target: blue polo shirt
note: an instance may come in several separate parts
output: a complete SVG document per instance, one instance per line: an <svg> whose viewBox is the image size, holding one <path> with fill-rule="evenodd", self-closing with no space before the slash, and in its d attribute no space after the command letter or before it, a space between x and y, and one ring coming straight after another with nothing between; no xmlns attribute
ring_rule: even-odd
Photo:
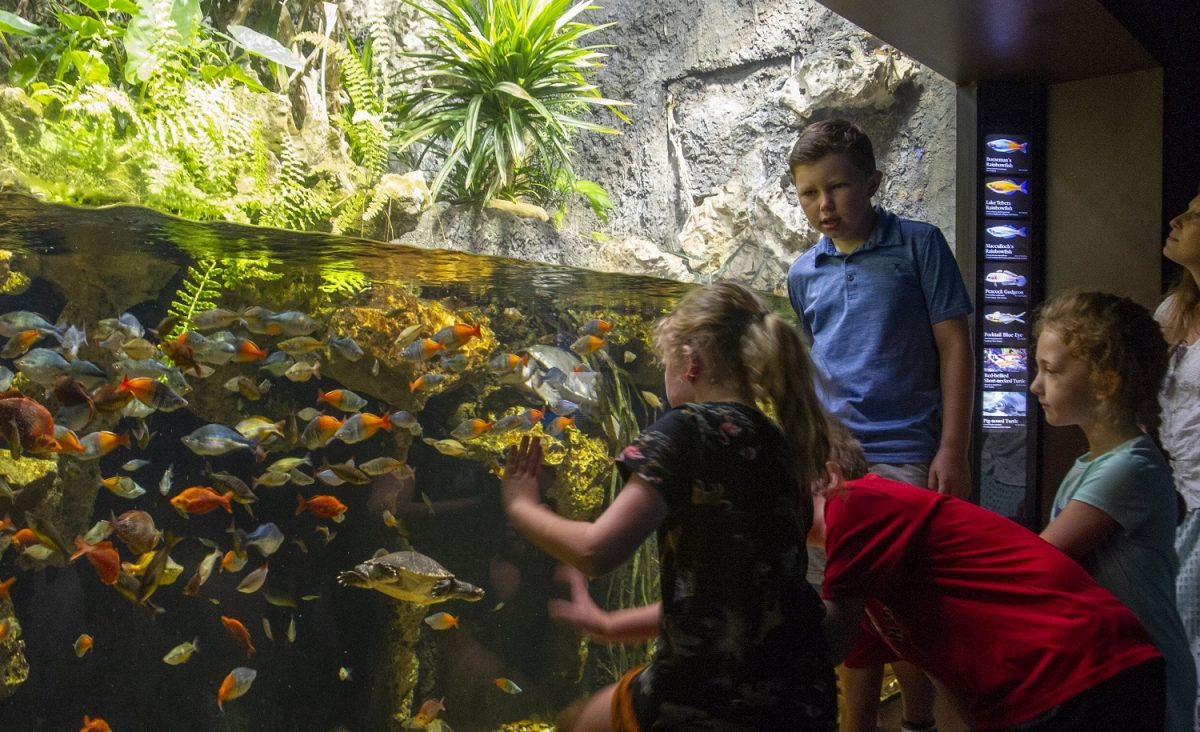
<svg viewBox="0 0 1200 732"><path fill-rule="evenodd" d="M863 445L869 463L930 463L938 448L941 425L941 389L939 359L931 325L971 312L972 307L953 255L941 231L931 224L903 219L876 207L877 222L869 238L850 255L841 254L827 236L794 261L787 276L790 302L812 344L812 357L819 376L817 388L826 410L841 419Z"/></svg>

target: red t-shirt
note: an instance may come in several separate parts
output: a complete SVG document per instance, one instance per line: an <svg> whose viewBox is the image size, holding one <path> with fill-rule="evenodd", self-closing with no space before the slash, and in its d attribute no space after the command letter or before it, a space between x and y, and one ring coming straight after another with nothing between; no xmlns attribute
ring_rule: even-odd
<svg viewBox="0 0 1200 732"><path fill-rule="evenodd" d="M846 666L865 666L901 658L917 665L959 697L974 729L993 729L1021 724L1128 668L1160 656L1134 615L1069 557L1017 523L967 502L869 474L828 498L825 511L827 563L822 593L826 599L867 598L867 621Z"/></svg>

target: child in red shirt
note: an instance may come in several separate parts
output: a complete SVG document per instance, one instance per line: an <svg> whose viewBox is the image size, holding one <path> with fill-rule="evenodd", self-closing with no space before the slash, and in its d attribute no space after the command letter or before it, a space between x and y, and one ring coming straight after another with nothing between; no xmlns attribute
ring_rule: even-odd
<svg viewBox="0 0 1200 732"><path fill-rule="evenodd" d="M903 659L921 668L949 694L974 730L1162 732L1165 690L1162 658L1133 614L1066 555L1016 523L965 501L871 475L843 482L841 465L830 462L831 485L815 498L816 518L809 540L825 544L828 560L822 592L828 611L824 629L835 658L847 653L845 665L855 667ZM834 430L835 455L853 453L856 446L844 430ZM850 459L849 475L861 475L854 464L863 465L860 449L858 460Z"/></svg>

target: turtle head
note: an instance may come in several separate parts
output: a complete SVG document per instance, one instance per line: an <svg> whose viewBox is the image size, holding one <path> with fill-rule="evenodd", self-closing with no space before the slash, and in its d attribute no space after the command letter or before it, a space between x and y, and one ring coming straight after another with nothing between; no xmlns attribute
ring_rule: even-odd
<svg viewBox="0 0 1200 732"><path fill-rule="evenodd" d="M473 602L481 601L485 594L485 590L457 579L450 578L436 582L432 589L431 595L439 600L458 599Z"/></svg>

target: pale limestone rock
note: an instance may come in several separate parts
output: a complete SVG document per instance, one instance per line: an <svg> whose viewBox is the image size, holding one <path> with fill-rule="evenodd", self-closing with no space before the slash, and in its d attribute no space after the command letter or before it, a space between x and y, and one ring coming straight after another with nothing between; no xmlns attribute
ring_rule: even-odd
<svg viewBox="0 0 1200 732"><path fill-rule="evenodd" d="M376 189L376 194L386 196L398 212L408 216L417 216L431 204L431 195L423 171L411 171L404 174L386 174L382 176Z"/></svg>
<svg viewBox="0 0 1200 732"><path fill-rule="evenodd" d="M778 97L779 103L790 110L801 120L807 120L815 110L828 108L870 110L882 110L893 106L896 91L902 84L913 79L916 72L916 64L891 48L881 48L869 53L856 46L850 46L848 54L840 49L821 49L807 56L785 83Z"/></svg>
<svg viewBox="0 0 1200 732"><path fill-rule="evenodd" d="M745 193L740 179L733 178L717 194L706 198L691 211L678 237L679 249L688 257L691 269L698 274L710 274L719 270L740 242L740 237L746 228L748 220L745 208Z"/></svg>

